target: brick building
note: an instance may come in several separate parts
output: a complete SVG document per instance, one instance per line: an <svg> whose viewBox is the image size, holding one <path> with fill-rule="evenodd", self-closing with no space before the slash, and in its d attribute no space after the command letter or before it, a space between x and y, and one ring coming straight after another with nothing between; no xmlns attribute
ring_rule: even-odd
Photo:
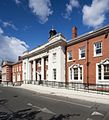
<svg viewBox="0 0 109 120"><path fill-rule="evenodd" d="M20 59L19 61L13 64L12 67L12 80L14 84L21 84L22 80L22 61Z"/></svg>
<svg viewBox="0 0 109 120"><path fill-rule="evenodd" d="M66 80L70 82L90 83L95 84L109 84L109 26L107 26L100 29L93 31L90 32L83 35L77 37L77 29L75 26L72 30L72 40L67 43L66 60Z"/></svg>
<svg viewBox="0 0 109 120"><path fill-rule="evenodd" d="M7 83L5 84L9 83L20 84L22 81L22 61L20 57L19 56L18 62L15 63L10 61L3 61L2 64L2 83L4 84Z"/></svg>
<svg viewBox="0 0 109 120"><path fill-rule="evenodd" d="M9 61L3 61L2 64L2 83L6 84L5 83L7 84L7 82L12 82L12 66L13 62Z"/></svg>

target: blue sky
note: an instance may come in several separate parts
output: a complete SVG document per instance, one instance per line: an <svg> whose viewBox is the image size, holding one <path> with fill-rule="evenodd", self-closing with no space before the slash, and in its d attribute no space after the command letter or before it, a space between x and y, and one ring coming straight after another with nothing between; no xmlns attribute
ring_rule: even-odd
<svg viewBox="0 0 109 120"><path fill-rule="evenodd" d="M37 46L47 42L49 35L49 31L53 25L57 32L61 33L65 36L67 40L70 40L72 35L72 26L76 26L78 30L78 35L80 35L90 31L94 29L98 29L98 28L109 24L109 0L0 0L0 60L5 59L11 60L14 61L17 59L17 56L27 49L31 50Z"/></svg>

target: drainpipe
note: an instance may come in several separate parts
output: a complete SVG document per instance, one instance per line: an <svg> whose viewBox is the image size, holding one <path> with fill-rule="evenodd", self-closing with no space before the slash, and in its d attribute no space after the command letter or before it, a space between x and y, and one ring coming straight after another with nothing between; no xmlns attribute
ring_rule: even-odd
<svg viewBox="0 0 109 120"><path fill-rule="evenodd" d="M87 60L86 64L87 68L87 86L89 83L89 41L87 39Z"/></svg>

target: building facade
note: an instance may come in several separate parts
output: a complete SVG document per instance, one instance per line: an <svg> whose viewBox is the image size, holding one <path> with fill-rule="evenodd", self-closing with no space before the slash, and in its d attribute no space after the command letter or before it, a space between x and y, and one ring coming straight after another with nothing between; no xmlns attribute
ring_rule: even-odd
<svg viewBox="0 0 109 120"><path fill-rule="evenodd" d="M12 66L13 62L9 61L3 61L2 64L2 83L6 84L5 83L7 84L8 82L12 82Z"/></svg>
<svg viewBox="0 0 109 120"><path fill-rule="evenodd" d="M23 57L23 79L24 81L28 81L35 80L35 81L40 80L44 80L62 82L68 82L94 84L109 84L109 26L107 26L94 31L90 32L80 36L77 36L77 28L75 27L72 28L72 38L73 39L68 42L66 42L66 40L61 34L57 34L49 38L48 43L45 44L31 51L27 52L24 53L22 57Z"/></svg>
<svg viewBox="0 0 109 120"><path fill-rule="evenodd" d="M18 62L15 63L10 61L3 61L2 64L2 83L4 84L8 84L10 83L13 84L11 83L16 84L21 84L22 80L22 60L18 59Z"/></svg>
<svg viewBox="0 0 109 120"><path fill-rule="evenodd" d="M20 59L19 61L13 64L12 67L12 82L15 84L21 84L22 80L22 61Z"/></svg>
<svg viewBox="0 0 109 120"><path fill-rule="evenodd" d="M77 28L73 29L73 35L72 33L73 39L67 43L67 47L66 56L67 60L66 69L66 80L70 82L77 82L91 84L109 84L109 26L102 28L98 30L93 31L81 36L75 37L76 35L74 34L78 31L75 29Z"/></svg>
<svg viewBox="0 0 109 120"><path fill-rule="evenodd" d="M9 65L3 63L2 68L2 81L9 81L9 80L15 83L19 81L23 81L23 83L27 83L39 81L49 81L64 82L69 83L67 82L76 83L97 84L109 84L109 26L107 26L90 32L80 36L77 36L77 28L75 27L72 28L72 38L70 41L66 41L65 37L61 34L57 34L57 32L53 29L49 32L50 34L50 38L49 38L47 43L40 46L30 51L28 51L24 52L21 56L22 60L16 63Z"/></svg>
<svg viewBox="0 0 109 120"><path fill-rule="evenodd" d="M30 51L25 52L22 56L23 61L22 65L23 63L23 81L28 82L33 81L38 81L42 80L42 81L46 80L51 81L64 82L65 80L65 52L66 40L62 34L57 34L48 39L48 43L45 44L41 46Z"/></svg>

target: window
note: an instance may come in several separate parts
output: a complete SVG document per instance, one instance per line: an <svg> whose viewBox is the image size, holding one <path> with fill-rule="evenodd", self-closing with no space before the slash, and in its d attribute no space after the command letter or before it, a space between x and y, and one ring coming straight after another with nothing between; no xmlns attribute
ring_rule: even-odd
<svg viewBox="0 0 109 120"><path fill-rule="evenodd" d="M94 44L94 56L101 56L102 54L102 43L100 42L98 42Z"/></svg>
<svg viewBox="0 0 109 120"><path fill-rule="evenodd" d="M98 79L101 80L101 65L98 65Z"/></svg>
<svg viewBox="0 0 109 120"><path fill-rule="evenodd" d="M85 57L85 47L83 47L79 49L79 59L84 59Z"/></svg>
<svg viewBox="0 0 109 120"><path fill-rule="evenodd" d="M26 63L24 63L24 70L26 70Z"/></svg>
<svg viewBox="0 0 109 120"><path fill-rule="evenodd" d="M17 69L18 72L18 66L16 67Z"/></svg>
<svg viewBox="0 0 109 120"><path fill-rule="evenodd" d="M19 71L21 71L21 66L19 66Z"/></svg>
<svg viewBox="0 0 109 120"><path fill-rule="evenodd" d="M53 69L53 79L56 80L56 69Z"/></svg>
<svg viewBox="0 0 109 120"><path fill-rule="evenodd" d="M97 75L98 73L97 77L98 75L98 80L109 80L109 64L104 64L96 66L98 67L97 70L98 68L98 72Z"/></svg>
<svg viewBox="0 0 109 120"><path fill-rule="evenodd" d="M80 67L80 80L82 80L82 67Z"/></svg>
<svg viewBox="0 0 109 120"><path fill-rule="evenodd" d="M72 60L72 52L70 50L68 53L68 61Z"/></svg>
<svg viewBox="0 0 109 120"><path fill-rule="evenodd" d="M26 73L24 73L24 80L26 80Z"/></svg>
<svg viewBox="0 0 109 120"><path fill-rule="evenodd" d="M104 66L104 79L109 79L109 64L105 65Z"/></svg>
<svg viewBox="0 0 109 120"><path fill-rule="evenodd" d="M69 69L70 71L69 70L70 76L70 80L76 80L76 81L80 80L80 82L83 78L83 69L82 65L80 66L74 66Z"/></svg>
<svg viewBox="0 0 109 120"><path fill-rule="evenodd" d="M53 53L53 62L56 62L56 53Z"/></svg>
<svg viewBox="0 0 109 120"><path fill-rule="evenodd" d="M78 68L73 68L74 72L74 80L78 80Z"/></svg>
<svg viewBox="0 0 109 120"><path fill-rule="evenodd" d="M72 81L72 68L70 68L70 78Z"/></svg>

